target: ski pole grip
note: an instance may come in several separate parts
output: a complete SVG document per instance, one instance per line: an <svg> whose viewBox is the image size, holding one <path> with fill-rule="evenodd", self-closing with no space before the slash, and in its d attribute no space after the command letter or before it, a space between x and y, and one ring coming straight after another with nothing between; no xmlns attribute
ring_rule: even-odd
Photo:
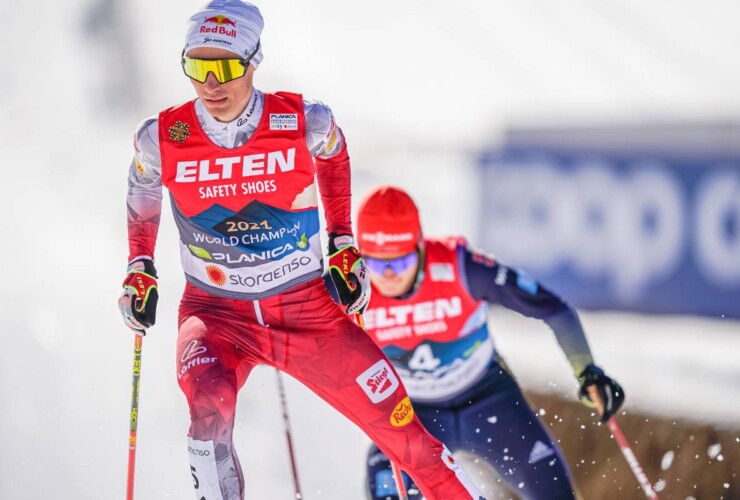
<svg viewBox="0 0 740 500"><path fill-rule="evenodd" d="M587 387L588 394L590 399L596 404L598 412L599 412L600 416L604 416L604 404L597 388L596 384Z"/></svg>

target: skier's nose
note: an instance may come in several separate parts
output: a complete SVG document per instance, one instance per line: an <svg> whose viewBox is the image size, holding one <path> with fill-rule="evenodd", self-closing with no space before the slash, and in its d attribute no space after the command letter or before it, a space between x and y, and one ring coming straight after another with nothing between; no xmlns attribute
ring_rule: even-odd
<svg viewBox="0 0 740 500"><path fill-rule="evenodd" d="M204 84L207 89L214 89L218 88L221 84L220 83L215 76L213 72L209 72L206 78L205 84Z"/></svg>

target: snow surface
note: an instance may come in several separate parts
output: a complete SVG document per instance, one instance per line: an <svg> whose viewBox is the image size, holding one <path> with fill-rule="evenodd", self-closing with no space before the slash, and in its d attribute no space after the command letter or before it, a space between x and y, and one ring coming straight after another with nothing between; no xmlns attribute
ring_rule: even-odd
<svg viewBox="0 0 740 500"><path fill-rule="evenodd" d="M132 337L122 325L115 306L127 256L124 198L132 135L137 121L172 103L189 99L192 92L177 65L185 19L199 2L89 0L35 5L0 3L0 16L8 21L0 34L4 43L0 137L4 177L0 199L2 242L0 389L3 452L0 459L0 499L122 499L125 487ZM350 140L356 194L379 182L391 181L414 190L430 234L473 234L476 224L472 153L496 139L505 123L567 117L576 120L623 120L732 117L740 112L740 63L735 22L740 6L717 0L699 2L574 2L554 8L535 1L446 3L429 1L359 3L265 1L265 61L255 79L260 89L296 89L331 104ZM583 314L596 359L626 386L629 408L723 424L740 421L740 324L732 321L605 314ZM174 226L166 206L158 249L161 301L157 325L144 340L136 500L193 498L185 448L188 419L185 401L176 384L174 351L176 307L183 286ZM302 485L307 499L360 498L366 438L334 411L291 379L286 383ZM235 437L246 475L248 498L290 499L292 490L273 371L258 368L241 393ZM497 343L526 388L574 394L575 384L562 354L544 325L496 310L493 319Z"/></svg>

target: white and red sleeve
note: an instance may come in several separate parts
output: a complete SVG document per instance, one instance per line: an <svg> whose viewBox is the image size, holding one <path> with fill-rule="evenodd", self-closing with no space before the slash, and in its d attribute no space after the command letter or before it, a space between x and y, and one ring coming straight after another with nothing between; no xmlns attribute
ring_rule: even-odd
<svg viewBox="0 0 740 500"><path fill-rule="evenodd" d="M304 101L304 108L306 123L306 139L308 148L315 158L317 180L325 215L328 233L347 234L352 234L351 217L351 180L350 161L344 136L341 130L336 124L333 114L329 107L317 101Z"/></svg>
<svg viewBox="0 0 740 500"><path fill-rule="evenodd" d="M127 207L127 221L129 248L129 262L144 257L153 259L161 213L162 197L161 165L158 136L158 117L152 117L143 121L137 128L134 138L134 146L135 154L129 169L128 180L128 189L126 201Z"/></svg>

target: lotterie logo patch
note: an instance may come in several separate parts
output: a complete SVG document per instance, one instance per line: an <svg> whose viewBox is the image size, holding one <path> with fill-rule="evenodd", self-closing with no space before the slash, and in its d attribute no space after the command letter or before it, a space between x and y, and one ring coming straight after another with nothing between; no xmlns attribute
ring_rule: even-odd
<svg viewBox="0 0 740 500"><path fill-rule="evenodd" d="M393 394L400 384L398 379L390 367L386 360L380 360L373 365L356 378L357 382L372 402L376 404L382 402Z"/></svg>
<svg viewBox="0 0 740 500"><path fill-rule="evenodd" d="M438 263L430 264L431 278L432 281L441 282L455 282L454 270L452 264Z"/></svg>
<svg viewBox="0 0 740 500"><path fill-rule="evenodd" d="M173 125L168 128L170 140L182 144L190 135L189 128L189 124L180 121L176 121Z"/></svg>
<svg viewBox="0 0 740 500"><path fill-rule="evenodd" d="M298 130L298 119L297 114L274 114L270 113L270 130Z"/></svg>

